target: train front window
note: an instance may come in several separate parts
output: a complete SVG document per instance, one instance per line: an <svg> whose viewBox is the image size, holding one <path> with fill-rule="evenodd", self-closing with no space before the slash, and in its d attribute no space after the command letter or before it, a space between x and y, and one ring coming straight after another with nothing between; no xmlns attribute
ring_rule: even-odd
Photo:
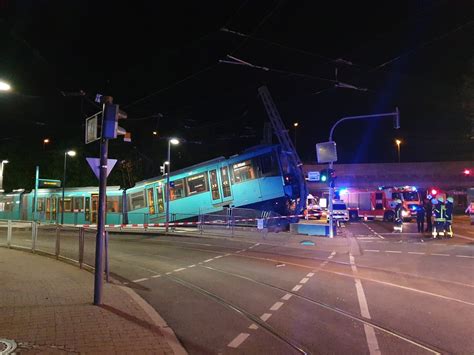
<svg viewBox="0 0 474 355"><path fill-rule="evenodd" d="M221 170L221 176L223 192L223 196L225 197L229 197L231 196L231 192L230 181L229 176L228 167L222 167Z"/></svg>
<svg viewBox="0 0 474 355"><path fill-rule="evenodd" d="M133 194L129 195L129 204L131 212L133 210L143 208L145 207L145 199L143 191L139 191L141 192L131 193Z"/></svg>
<svg viewBox="0 0 474 355"><path fill-rule="evenodd" d="M236 184L250 180L255 179L256 177L255 170L251 160L248 160L234 164L233 165L233 182Z"/></svg>
<svg viewBox="0 0 474 355"><path fill-rule="evenodd" d="M274 154L269 154L259 157L259 166L261 174L261 176L277 176L279 175L278 166L276 158Z"/></svg>
<svg viewBox="0 0 474 355"><path fill-rule="evenodd" d="M208 191L207 180L207 173L202 173L204 174L200 174L192 176L187 178L187 186L188 196Z"/></svg>
<svg viewBox="0 0 474 355"><path fill-rule="evenodd" d="M67 212L71 212L72 205L72 201L71 198L65 197L64 200L64 211ZM59 199L59 211L62 211L62 199Z"/></svg>
<svg viewBox="0 0 474 355"><path fill-rule="evenodd" d="M414 191L410 192L403 192L403 199L406 201L418 201L419 199L418 192Z"/></svg>
<svg viewBox="0 0 474 355"><path fill-rule="evenodd" d="M179 179L174 181L170 183L170 201L185 197L186 196L185 194L184 181L183 179Z"/></svg>

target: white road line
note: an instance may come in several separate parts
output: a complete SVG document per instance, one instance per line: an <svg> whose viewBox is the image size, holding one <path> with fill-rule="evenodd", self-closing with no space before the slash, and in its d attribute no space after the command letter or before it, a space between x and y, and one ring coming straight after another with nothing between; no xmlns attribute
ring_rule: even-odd
<svg viewBox="0 0 474 355"><path fill-rule="evenodd" d="M232 254L228 253L226 254L224 255L226 256L230 256Z"/></svg>
<svg viewBox="0 0 474 355"><path fill-rule="evenodd" d="M380 252L380 250L376 250L366 249L362 251L369 252Z"/></svg>
<svg viewBox="0 0 474 355"><path fill-rule="evenodd" d="M151 276L153 278L158 278L162 276L159 274Z"/></svg>
<svg viewBox="0 0 474 355"><path fill-rule="evenodd" d="M454 236L460 238L468 240L474 241L474 238L468 237L455 233L454 232Z"/></svg>
<svg viewBox="0 0 474 355"><path fill-rule="evenodd" d="M314 276L314 273L309 273L305 276L310 277Z"/></svg>
<svg viewBox="0 0 474 355"><path fill-rule="evenodd" d="M336 251L332 251L331 255L329 256L333 256L332 257L336 255Z"/></svg>
<svg viewBox="0 0 474 355"><path fill-rule="evenodd" d="M369 350L370 355L377 355L381 354L375 332L374 328L370 325L364 324L364 329ZM355 278L355 283L361 314L364 318L371 319L369 311L366 297L363 289L362 284L359 278ZM357 275L357 268L355 262L354 256L350 253L349 257L352 270L355 275Z"/></svg>
<svg viewBox="0 0 474 355"><path fill-rule="evenodd" d="M260 244L261 243L256 243L255 246L259 246Z"/></svg>
<svg viewBox="0 0 474 355"><path fill-rule="evenodd" d="M327 265L328 263L328 261L324 261L321 265L320 267L323 267Z"/></svg>
<svg viewBox="0 0 474 355"><path fill-rule="evenodd" d="M292 296L293 295L288 293L286 294L285 295L280 298L284 300L289 300Z"/></svg>
<svg viewBox="0 0 474 355"><path fill-rule="evenodd" d="M218 259L224 257L221 255L214 257L214 259Z"/></svg>
<svg viewBox="0 0 474 355"><path fill-rule="evenodd" d="M263 320L264 321L266 321L273 315L269 313L265 313L259 318Z"/></svg>
<svg viewBox="0 0 474 355"><path fill-rule="evenodd" d="M242 250L238 250L238 251L235 252L238 253L242 252Z"/></svg>
<svg viewBox="0 0 474 355"><path fill-rule="evenodd" d="M193 265L189 265L188 268L192 268L196 266L195 264L191 264Z"/></svg>
<svg viewBox="0 0 474 355"><path fill-rule="evenodd" d="M408 252L408 254L422 255L426 255L426 253L420 252Z"/></svg>
<svg viewBox="0 0 474 355"><path fill-rule="evenodd" d="M432 253L427 255L440 256L451 256L448 254L436 253Z"/></svg>
<svg viewBox="0 0 474 355"><path fill-rule="evenodd" d="M227 346L232 348L236 348L240 345L247 339L250 334L246 333L240 333L237 337L232 340Z"/></svg>
<svg viewBox="0 0 474 355"><path fill-rule="evenodd" d="M276 311L285 303L281 302L277 302L269 309L272 311Z"/></svg>
<svg viewBox="0 0 474 355"><path fill-rule="evenodd" d="M173 272L179 272L187 269L185 268L181 268L173 270Z"/></svg>
<svg viewBox="0 0 474 355"><path fill-rule="evenodd" d="M297 285L291 290L294 292L298 291L302 286L303 285Z"/></svg>
<svg viewBox="0 0 474 355"><path fill-rule="evenodd" d="M384 237L379 234L375 232L374 232L376 236L382 239L386 239Z"/></svg>
<svg viewBox="0 0 474 355"><path fill-rule="evenodd" d="M166 272L166 275L169 275L173 272Z"/></svg>
<svg viewBox="0 0 474 355"><path fill-rule="evenodd" d="M384 252L389 253L403 253L400 251L395 251L387 250Z"/></svg>
<svg viewBox="0 0 474 355"><path fill-rule="evenodd" d="M206 263L211 261L214 259L210 258L212 259L208 259L203 262Z"/></svg>
<svg viewBox="0 0 474 355"><path fill-rule="evenodd" d="M256 324L252 324L247 328L255 330L259 328L258 327Z"/></svg>
<svg viewBox="0 0 474 355"><path fill-rule="evenodd" d="M309 279L310 278L304 278L301 280L300 281L301 284L305 284Z"/></svg>
<svg viewBox="0 0 474 355"><path fill-rule="evenodd" d="M456 255L456 257L465 258L474 258L474 256L462 255Z"/></svg>
<svg viewBox="0 0 474 355"><path fill-rule="evenodd" d="M142 279L133 280L134 283L142 282L148 280L148 278L140 278Z"/></svg>

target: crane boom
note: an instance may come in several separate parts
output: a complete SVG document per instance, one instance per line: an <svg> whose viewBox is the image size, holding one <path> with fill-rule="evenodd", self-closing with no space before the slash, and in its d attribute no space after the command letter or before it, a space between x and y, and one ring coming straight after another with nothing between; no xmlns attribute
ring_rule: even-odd
<svg viewBox="0 0 474 355"><path fill-rule="evenodd" d="M304 175L302 162L297 153L293 143L289 136L288 132L279 113L267 87L265 86L258 87L258 92L271 123L274 132L277 137L283 152L287 155L289 172L291 173L296 180L295 182L299 189L299 200L297 206L297 214L301 213L304 209L306 204L306 197L308 193L306 182Z"/></svg>

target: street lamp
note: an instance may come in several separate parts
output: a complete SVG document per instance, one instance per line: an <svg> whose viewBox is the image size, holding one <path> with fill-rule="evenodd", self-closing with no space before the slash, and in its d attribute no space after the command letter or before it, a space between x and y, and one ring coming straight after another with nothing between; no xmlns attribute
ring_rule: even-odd
<svg viewBox="0 0 474 355"><path fill-rule="evenodd" d="M293 123L294 129L294 139L295 151L296 149L297 133L297 128L299 124L300 123L297 122Z"/></svg>
<svg viewBox="0 0 474 355"><path fill-rule="evenodd" d="M399 139L396 139L395 142L397 146L398 160L399 164L401 160L400 157L400 144L403 142Z"/></svg>
<svg viewBox="0 0 474 355"><path fill-rule="evenodd" d="M0 91L10 91L11 89L10 83L9 85L8 83L1 80L0 81Z"/></svg>
<svg viewBox="0 0 474 355"><path fill-rule="evenodd" d="M170 177L171 157L171 144L175 145L179 144L179 140L175 138L170 138L168 141L168 150L167 154L168 170L167 178L166 191L166 230L164 231L168 232L169 228L169 211L170 191Z"/></svg>
<svg viewBox="0 0 474 355"><path fill-rule="evenodd" d="M43 138L43 150L45 150L45 145L49 143L50 143L50 142L49 138L45 138L44 140Z"/></svg>
<svg viewBox="0 0 474 355"><path fill-rule="evenodd" d="M77 153L73 150L69 150L64 153L64 165L63 176L62 191L61 210L61 226L64 222L64 205L65 193L66 177L67 157L67 156L74 157Z"/></svg>
<svg viewBox="0 0 474 355"><path fill-rule="evenodd" d="M4 165L10 162L7 160L3 160L1 161L0 170L0 190L3 190L3 177Z"/></svg>

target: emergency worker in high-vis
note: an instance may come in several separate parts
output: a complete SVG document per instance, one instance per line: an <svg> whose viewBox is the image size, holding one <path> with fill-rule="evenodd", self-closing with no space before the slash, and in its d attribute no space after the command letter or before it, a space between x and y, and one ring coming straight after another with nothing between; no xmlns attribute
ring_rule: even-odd
<svg viewBox="0 0 474 355"><path fill-rule="evenodd" d="M453 213L454 201L453 197L447 197L445 207L445 219L446 217L445 225L444 229L447 235L448 236L452 238L453 236L452 224L453 222Z"/></svg>

